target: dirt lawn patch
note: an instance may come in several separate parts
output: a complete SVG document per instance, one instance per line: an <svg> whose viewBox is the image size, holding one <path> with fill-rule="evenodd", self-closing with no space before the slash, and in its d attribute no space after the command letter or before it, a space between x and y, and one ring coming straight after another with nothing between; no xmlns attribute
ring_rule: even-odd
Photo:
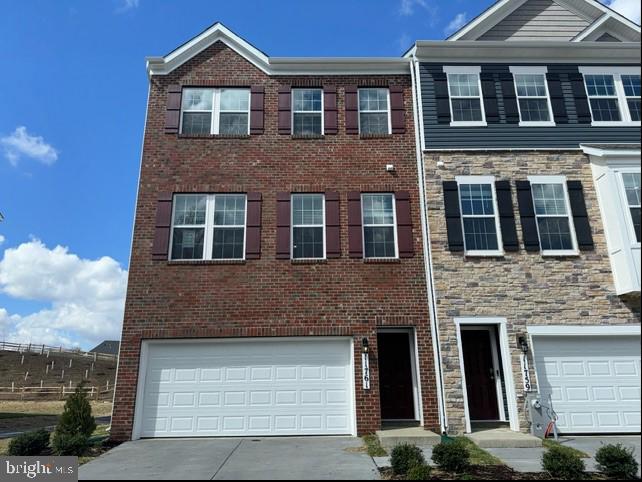
<svg viewBox="0 0 642 482"><path fill-rule="evenodd" d="M16 432L27 431L50 426L57 424L59 415L63 412L65 401L0 401L0 433L5 432ZM111 416L112 404L108 402L99 402L91 401L93 417Z"/></svg>

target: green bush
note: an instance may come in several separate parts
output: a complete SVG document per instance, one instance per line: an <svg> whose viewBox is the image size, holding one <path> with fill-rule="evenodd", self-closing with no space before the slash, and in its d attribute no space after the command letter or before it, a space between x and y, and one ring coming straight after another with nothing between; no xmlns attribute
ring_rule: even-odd
<svg viewBox="0 0 642 482"><path fill-rule="evenodd" d="M421 465L425 465L425 459L421 450L421 449L414 445L403 443L405 444L400 444L394 447L391 453L391 464L393 471L396 475L406 475L414 467Z"/></svg>
<svg viewBox="0 0 642 482"><path fill-rule="evenodd" d="M52 438L52 443L51 443L54 454L58 456L81 456L85 453L89 446L89 438L82 433L74 434L61 433L55 432Z"/></svg>
<svg viewBox="0 0 642 482"><path fill-rule="evenodd" d="M596 452L595 459L598 464L598 470L612 478L629 480L637 477L639 465L635 458L633 449L627 448L619 444L608 444L603 446Z"/></svg>
<svg viewBox="0 0 642 482"><path fill-rule="evenodd" d="M50 435L46 430L41 429L36 431L28 432L19 435L11 440L8 446L7 455L12 456L34 456L39 455L48 447Z"/></svg>
<svg viewBox="0 0 642 482"><path fill-rule="evenodd" d="M57 426L55 432L61 434L71 435L82 434L89 438L96 428L96 423L91 411L91 406L82 385L81 383L67 400L65 404L64 409Z"/></svg>
<svg viewBox="0 0 642 482"><path fill-rule="evenodd" d="M584 478L585 464L577 454L565 447L561 446L553 446L546 451L542 457L542 463L544 470L548 472L553 478L567 480L578 480Z"/></svg>
<svg viewBox="0 0 642 482"><path fill-rule="evenodd" d="M470 455L468 449L465 444L459 441L454 441L450 442L443 442L437 445L433 449L432 461L443 470L453 472L463 472L470 466Z"/></svg>
<svg viewBox="0 0 642 482"><path fill-rule="evenodd" d="M431 467L425 464L417 465L411 468L408 472L406 476L406 480L430 480Z"/></svg>

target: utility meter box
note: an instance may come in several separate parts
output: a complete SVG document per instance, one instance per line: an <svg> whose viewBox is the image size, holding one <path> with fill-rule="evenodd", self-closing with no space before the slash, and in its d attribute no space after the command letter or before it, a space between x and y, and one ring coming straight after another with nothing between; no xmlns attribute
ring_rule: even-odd
<svg viewBox="0 0 642 482"><path fill-rule="evenodd" d="M526 398L531 422L531 434L539 438L544 439L547 427L551 420L550 420L547 409L543 405L538 393L534 392L527 394Z"/></svg>

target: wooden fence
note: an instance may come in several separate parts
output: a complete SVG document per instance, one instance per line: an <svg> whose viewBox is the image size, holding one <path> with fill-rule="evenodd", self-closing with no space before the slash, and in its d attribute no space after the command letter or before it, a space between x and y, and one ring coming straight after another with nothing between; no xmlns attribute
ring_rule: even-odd
<svg viewBox="0 0 642 482"><path fill-rule="evenodd" d="M62 354L73 355L85 358L90 358L94 360L107 360L116 361L118 357L117 355L85 352L79 349L69 349L61 346L55 347L42 344L20 344L1 341L0 344L0 351L12 351L22 353L28 352L33 353L37 353L42 355L55 354Z"/></svg>
<svg viewBox="0 0 642 482"><path fill-rule="evenodd" d="M31 400L46 399L50 400L55 399L63 400L69 395L75 392L76 388L70 384L67 386L48 386L16 387L13 385L10 387L0 387L0 399L10 399ZM112 399L114 388L113 384L108 384L105 386L86 386L82 388L87 394L88 398L92 400L99 400Z"/></svg>

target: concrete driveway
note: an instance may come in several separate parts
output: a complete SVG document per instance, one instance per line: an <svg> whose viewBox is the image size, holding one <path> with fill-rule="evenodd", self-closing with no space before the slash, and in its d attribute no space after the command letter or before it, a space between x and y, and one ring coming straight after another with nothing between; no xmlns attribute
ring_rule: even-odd
<svg viewBox="0 0 642 482"><path fill-rule="evenodd" d="M297 479L345 479L369 480L378 479L378 472L372 458L362 451L357 451L363 444L359 438L337 437L306 437L302 438L186 439L164 439L142 440L124 443L95 460L80 467L79 476L80 480L144 480L148 479L237 480L266 479L270 480Z"/></svg>

